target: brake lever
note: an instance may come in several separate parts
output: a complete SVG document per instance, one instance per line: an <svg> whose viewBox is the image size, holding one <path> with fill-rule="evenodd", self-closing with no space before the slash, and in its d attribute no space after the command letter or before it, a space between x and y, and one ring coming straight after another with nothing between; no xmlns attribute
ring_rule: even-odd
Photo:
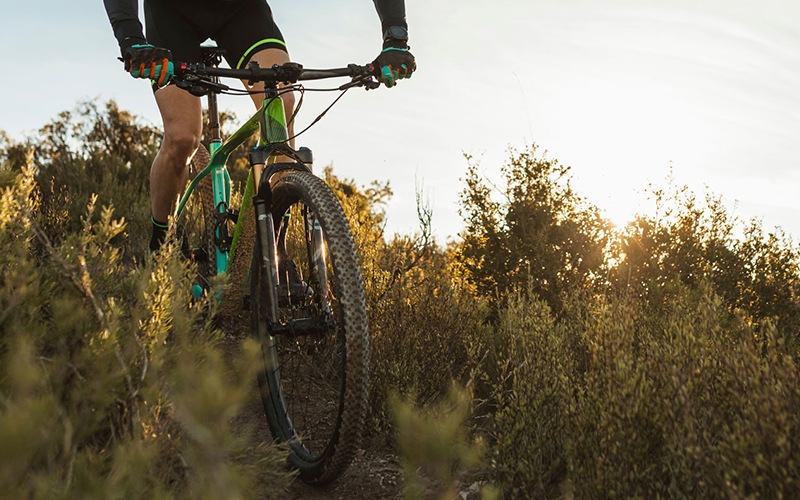
<svg viewBox="0 0 800 500"><path fill-rule="evenodd" d="M372 77L368 77L365 81L364 83L364 87L368 90L373 90L379 88L381 85L381 83L373 78Z"/></svg>
<svg viewBox="0 0 800 500"><path fill-rule="evenodd" d="M197 85L190 81L183 79L175 79L174 82L177 87L182 89L197 97L201 97L205 96L209 92L206 88L200 85Z"/></svg>
<svg viewBox="0 0 800 500"><path fill-rule="evenodd" d="M367 90L371 90L376 89L380 87L380 83L371 76L363 76L352 79L353 80L338 87L338 90L344 91L350 88L357 87L363 87Z"/></svg>
<svg viewBox="0 0 800 500"><path fill-rule="evenodd" d="M197 77L177 79L175 81L176 86L185 90L197 97L202 97L211 92L218 93L230 90L228 86L214 81Z"/></svg>

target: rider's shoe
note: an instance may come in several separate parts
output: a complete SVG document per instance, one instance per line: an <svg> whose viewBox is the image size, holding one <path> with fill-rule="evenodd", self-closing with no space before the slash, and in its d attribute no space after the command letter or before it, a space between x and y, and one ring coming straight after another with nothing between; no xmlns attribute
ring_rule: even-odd
<svg viewBox="0 0 800 500"><path fill-rule="evenodd" d="M179 247L180 254L184 260L196 261L193 254L194 250L189 247L189 243L184 228L180 225L175 226L175 232L173 237L171 240L175 245ZM147 248L146 253L147 257L152 257L161 251L167 242L167 236L170 234L165 231L163 234L158 235L154 233Z"/></svg>

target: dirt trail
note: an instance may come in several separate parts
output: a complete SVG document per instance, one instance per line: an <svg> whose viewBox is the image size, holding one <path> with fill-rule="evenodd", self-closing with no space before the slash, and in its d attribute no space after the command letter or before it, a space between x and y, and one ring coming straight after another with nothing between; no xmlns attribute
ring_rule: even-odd
<svg viewBox="0 0 800 500"><path fill-rule="evenodd" d="M323 487L308 486L297 479L280 498L287 499L333 500L338 499L396 499L402 497L400 468L397 457L389 453L375 450L367 450L361 449L358 453L350 467L340 479L333 484ZM272 439L264 415L257 382L253 381L252 395L241 414L234 423L235 428L246 429L254 441L260 439ZM235 320L226 320L221 327L227 334L223 344L226 355L232 358L238 356L243 337L240 333L249 331L249 319L241 318Z"/></svg>
<svg viewBox="0 0 800 500"><path fill-rule="evenodd" d="M400 470L395 457L373 453L362 449L347 472L334 484L324 488L313 487L296 480L289 489L284 498L291 499L312 499L316 500L343 499L392 499L401 498L400 479Z"/></svg>

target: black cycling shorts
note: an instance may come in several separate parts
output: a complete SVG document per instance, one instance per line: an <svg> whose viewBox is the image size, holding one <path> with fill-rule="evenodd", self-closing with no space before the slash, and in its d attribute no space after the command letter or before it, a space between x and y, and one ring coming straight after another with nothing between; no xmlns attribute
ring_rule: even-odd
<svg viewBox="0 0 800 500"><path fill-rule="evenodd" d="M147 0L144 5L147 42L155 46L167 48L172 52L173 60L177 62L200 62L200 44L209 38L215 41L219 47L225 49L227 63L233 68L245 67L252 55L263 49L275 48L287 51L283 37L273 19L271 10L265 0Z"/></svg>

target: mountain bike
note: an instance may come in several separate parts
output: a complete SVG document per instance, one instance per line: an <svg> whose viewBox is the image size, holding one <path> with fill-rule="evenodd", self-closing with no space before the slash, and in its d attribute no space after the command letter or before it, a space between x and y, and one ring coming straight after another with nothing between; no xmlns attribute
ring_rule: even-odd
<svg viewBox="0 0 800 500"><path fill-rule="evenodd" d="M359 259L345 214L329 186L310 171L310 150L290 148L285 110L280 94L304 89L296 82L346 76L351 80L337 88L343 92L352 87L378 88L372 65L323 70L307 70L295 62L263 69L254 64L245 69L218 68L222 51L204 46L201 64L176 63L176 84L195 95L208 97L210 143L207 151L201 147L190 162L190 181L178 204L175 218L184 254L197 266L198 278L191 291L197 298L205 294L235 310L250 308L252 334L261 342L263 363L258 379L266 419L275 441L289 445L289 463L298 470L302 481L319 484L333 481L349 466L359 445L367 407L369 348L366 303ZM221 83L221 77L265 83L262 108L226 139L222 140L216 94L248 94ZM231 180L225 164L233 150L258 133L258 146L249 152L250 169L238 209L232 207ZM214 276L227 274L229 286L221 292L214 287Z"/></svg>

